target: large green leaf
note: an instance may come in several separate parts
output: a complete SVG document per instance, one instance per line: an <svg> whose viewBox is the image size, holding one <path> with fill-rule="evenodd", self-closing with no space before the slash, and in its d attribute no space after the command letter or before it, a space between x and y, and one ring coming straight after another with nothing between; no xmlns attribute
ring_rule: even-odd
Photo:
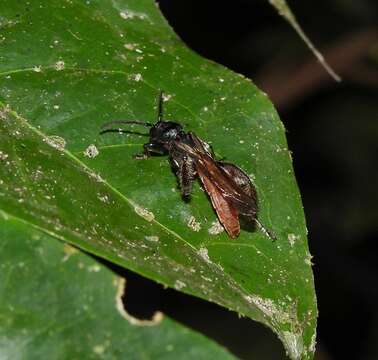
<svg viewBox="0 0 378 360"><path fill-rule="evenodd" d="M1 359L105 359L229 359L236 359L221 348L205 338L179 325L168 318L149 323L137 323L122 308L120 296L124 286L122 280L98 263L92 258L77 251L72 251L50 237L12 218L0 219L0 240L1 244L0 261L1 265L0 284L0 355Z"/></svg>
<svg viewBox="0 0 378 360"><path fill-rule="evenodd" d="M265 324L277 333L292 359L311 359L314 351L317 310L303 212L282 124L268 98L246 79L218 65L205 60L186 48L167 25L152 0L71 2L32 2L28 5L7 1L2 2L1 100L0 143L0 209L32 226L171 287L215 302ZM230 240L224 232L216 233L216 216L205 194L197 184L189 203L183 203L167 159L157 157L144 161L133 161L132 154L140 151L145 137L114 134L99 135L100 125L106 121L119 118L155 120L155 100L159 87L166 91L165 118L178 120L205 140L211 142L217 154L239 165L248 172L256 185L260 201L260 220L278 236L274 244L260 232L243 232L237 240Z"/></svg>

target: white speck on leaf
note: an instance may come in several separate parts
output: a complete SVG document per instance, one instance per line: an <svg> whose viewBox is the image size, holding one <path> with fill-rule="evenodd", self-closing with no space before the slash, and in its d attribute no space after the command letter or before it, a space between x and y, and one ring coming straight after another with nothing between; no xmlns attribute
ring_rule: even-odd
<svg viewBox="0 0 378 360"><path fill-rule="evenodd" d="M314 353L316 348L316 333L314 333L311 339L311 342L309 347L309 351L312 353Z"/></svg>
<svg viewBox="0 0 378 360"><path fill-rule="evenodd" d="M189 219L187 224L189 228L196 232L200 231L201 227L201 223L196 220L194 216L191 216Z"/></svg>
<svg viewBox="0 0 378 360"><path fill-rule="evenodd" d="M101 268L98 264L96 264L89 266L88 269L89 272L98 272L102 269Z"/></svg>
<svg viewBox="0 0 378 360"><path fill-rule="evenodd" d="M84 156L86 156L90 158L92 158L96 157L99 153L98 149L97 148L94 144L92 144L88 146L84 152Z"/></svg>
<svg viewBox="0 0 378 360"><path fill-rule="evenodd" d="M208 253L208 249L204 248L200 248L197 252L200 257L206 262L210 264L212 263L209 257Z"/></svg>
<svg viewBox="0 0 378 360"><path fill-rule="evenodd" d="M104 194L105 195L99 194L97 194L98 199L103 202L105 203L109 203L109 199L108 195Z"/></svg>
<svg viewBox="0 0 378 360"><path fill-rule="evenodd" d="M86 171L88 175L96 181L100 183L103 183L104 181L105 180L101 177L102 176L98 174L88 170Z"/></svg>
<svg viewBox="0 0 378 360"><path fill-rule="evenodd" d="M179 280L176 280L174 284L174 288L177 290L179 290L187 286L186 285L184 282L183 282Z"/></svg>
<svg viewBox="0 0 378 360"><path fill-rule="evenodd" d="M312 255L309 254L305 259L304 261L307 265L312 266L313 266L312 259L313 258Z"/></svg>
<svg viewBox="0 0 378 360"><path fill-rule="evenodd" d="M47 136L43 139L47 144L60 151L63 151L66 145L66 143L65 139L59 136L53 135L49 136Z"/></svg>
<svg viewBox="0 0 378 360"><path fill-rule="evenodd" d="M133 77L133 79L137 82L141 81L142 80L142 76L139 72L137 75L136 73Z"/></svg>
<svg viewBox="0 0 378 360"><path fill-rule="evenodd" d="M272 319L273 318L280 322L290 322L291 319L289 314L278 307L271 299L265 298L260 297L255 295L246 295L244 297L247 302L255 306L261 310L267 317Z"/></svg>
<svg viewBox="0 0 378 360"><path fill-rule="evenodd" d="M131 11L132 10L125 10L121 12L120 11L120 16L124 19L126 20L136 18L138 18L142 20L147 18L147 15L143 13Z"/></svg>
<svg viewBox="0 0 378 360"><path fill-rule="evenodd" d="M145 240L152 242L157 242L159 241L159 237L157 236L151 235L153 236L145 236Z"/></svg>
<svg viewBox="0 0 378 360"><path fill-rule="evenodd" d="M173 95L163 93L163 101L166 102L170 100L172 96Z"/></svg>
<svg viewBox="0 0 378 360"><path fill-rule="evenodd" d="M127 43L123 45L125 46L124 47L129 50L134 50L135 48L135 44Z"/></svg>
<svg viewBox="0 0 378 360"><path fill-rule="evenodd" d="M127 11L122 11L121 13L120 11L120 15L124 20L125 18L125 20L134 18L134 13Z"/></svg>
<svg viewBox="0 0 378 360"><path fill-rule="evenodd" d="M7 104L1 109L0 110L0 119L5 120L7 118L8 114L11 110L9 104Z"/></svg>
<svg viewBox="0 0 378 360"><path fill-rule="evenodd" d="M300 237L301 236L297 235L291 233L289 234L288 235L288 240L291 246L292 247L293 247L296 241L300 239Z"/></svg>
<svg viewBox="0 0 378 360"><path fill-rule="evenodd" d="M4 153L5 152L0 151L0 160L4 161L5 160L8 158L8 154Z"/></svg>
<svg viewBox="0 0 378 360"><path fill-rule="evenodd" d="M93 352L97 354L98 355L102 355L105 351L105 346L101 345L97 345L93 347Z"/></svg>
<svg viewBox="0 0 378 360"><path fill-rule="evenodd" d="M39 64L38 66L34 66L33 69L34 72L41 72L42 70L41 66Z"/></svg>
<svg viewBox="0 0 378 360"><path fill-rule="evenodd" d="M224 230L224 229L220 222L219 223L218 219L217 219L212 222L211 226L208 231L211 235L217 235L225 231Z"/></svg>
<svg viewBox="0 0 378 360"><path fill-rule="evenodd" d="M59 62L58 60L55 64L55 69L58 71L60 71L64 69L65 67L65 62L61 60Z"/></svg>
<svg viewBox="0 0 378 360"><path fill-rule="evenodd" d="M155 218L154 214L146 209L141 207L137 205L135 205L134 208L135 212L140 216L144 218L146 220L150 222L154 220Z"/></svg>

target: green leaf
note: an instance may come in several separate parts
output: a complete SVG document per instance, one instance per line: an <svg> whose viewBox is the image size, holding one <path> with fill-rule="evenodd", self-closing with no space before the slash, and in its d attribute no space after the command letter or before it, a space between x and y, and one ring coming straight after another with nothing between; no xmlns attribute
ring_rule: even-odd
<svg viewBox="0 0 378 360"><path fill-rule="evenodd" d="M27 5L6 1L2 2L2 52L0 97L3 103L0 115L0 209L31 226L178 290L215 302L265 324L277 333L292 359L312 359L314 350L317 309L303 212L282 124L267 97L245 78L202 58L186 48L169 27L152 0L71 2L63 3L58 0ZM279 238L274 244L261 231L243 232L237 240L230 240L224 232L218 234L215 214L205 193L196 184L190 202L183 202L167 158L155 157L145 161L134 161L132 155L140 151L146 137L113 133L99 136L100 126L106 121L123 118L153 122L156 116L155 101L159 88L164 89L167 97L164 105L165 119L175 119L206 141L211 142L217 154L242 167L254 180L260 200L259 220Z"/></svg>
<svg viewBox="0 0 378 360"><path fill-rule="evenodd" d="M0 220L0 241L1 245L0 260L1 265L0 284L0 346L2 359L177 359L236 359L223 349L205 338L165 317L150 323L138 323L123 310L121 298L124 282L92 258L66 246L39 231L34 230L17 220L10 218Z"/></svg>

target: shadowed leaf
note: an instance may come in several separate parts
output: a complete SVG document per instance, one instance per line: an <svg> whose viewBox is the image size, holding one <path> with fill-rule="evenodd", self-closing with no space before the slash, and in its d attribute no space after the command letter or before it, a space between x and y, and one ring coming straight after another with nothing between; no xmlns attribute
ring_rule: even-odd
<svg viewBox="0 0 378 360"><path fill-rule="evenodd" d="M180 325L168 318L156 316L156 323L138 323L123 311L121 297L125 283L92 258L69 246L63 244L19 221L5 216L6 220L0 217L0 263L2 264L0 278L0 335L1 357L5 359L138 359L236 359L223 349L202 336Z"/></svg>
<svg viewBox="0 0 378 360"><path fill-rule="evenodd" d="M6 1L0 5L8 26L2 28L2 50L0 98L2 102L0 124L0 209L38 229L178 290L212 301L265 324L277 333L292 359L311 359L314 351L317 309L303 212L282 124L267 97L245 78L202 58L186 48L168 26L152 0L124 1L59 2L22 4ZM217 224L217 218L205 193L196 184L190 202L183 202L167 158L155 157L145 161L134 161L131 156L140 151L146 136L112 133L99 135L101 124L114 119L128 119L154 122L156 117L155 100L159 89L166 91L165 118L178 121L214 147L216 153L244 169L255 183L260 202L259 220L278 237L274 244L261 231L243 232L236 240L230 240ZM130 130L145 131L136 125Z"/></svg>

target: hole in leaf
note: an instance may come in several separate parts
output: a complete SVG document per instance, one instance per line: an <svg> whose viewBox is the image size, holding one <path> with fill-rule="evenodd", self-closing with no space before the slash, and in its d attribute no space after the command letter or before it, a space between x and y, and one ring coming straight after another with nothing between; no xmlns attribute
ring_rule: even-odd
<svg viewBox="0 0 378 360"><path fill-rule="evenodd" d="M217 305L163 286L153 281L101 259L96 259L102 263L120 276L127 280L123 306L129 315L140 320L151 320L156 313L161 312L166 316L212 339L225 347L231 352L242 359L261 358L266 358L267 354L271 354L271 359L285 359L284 351L277 337L266 327L247 318L240 318L237 313L230 311Z"/></svg>

